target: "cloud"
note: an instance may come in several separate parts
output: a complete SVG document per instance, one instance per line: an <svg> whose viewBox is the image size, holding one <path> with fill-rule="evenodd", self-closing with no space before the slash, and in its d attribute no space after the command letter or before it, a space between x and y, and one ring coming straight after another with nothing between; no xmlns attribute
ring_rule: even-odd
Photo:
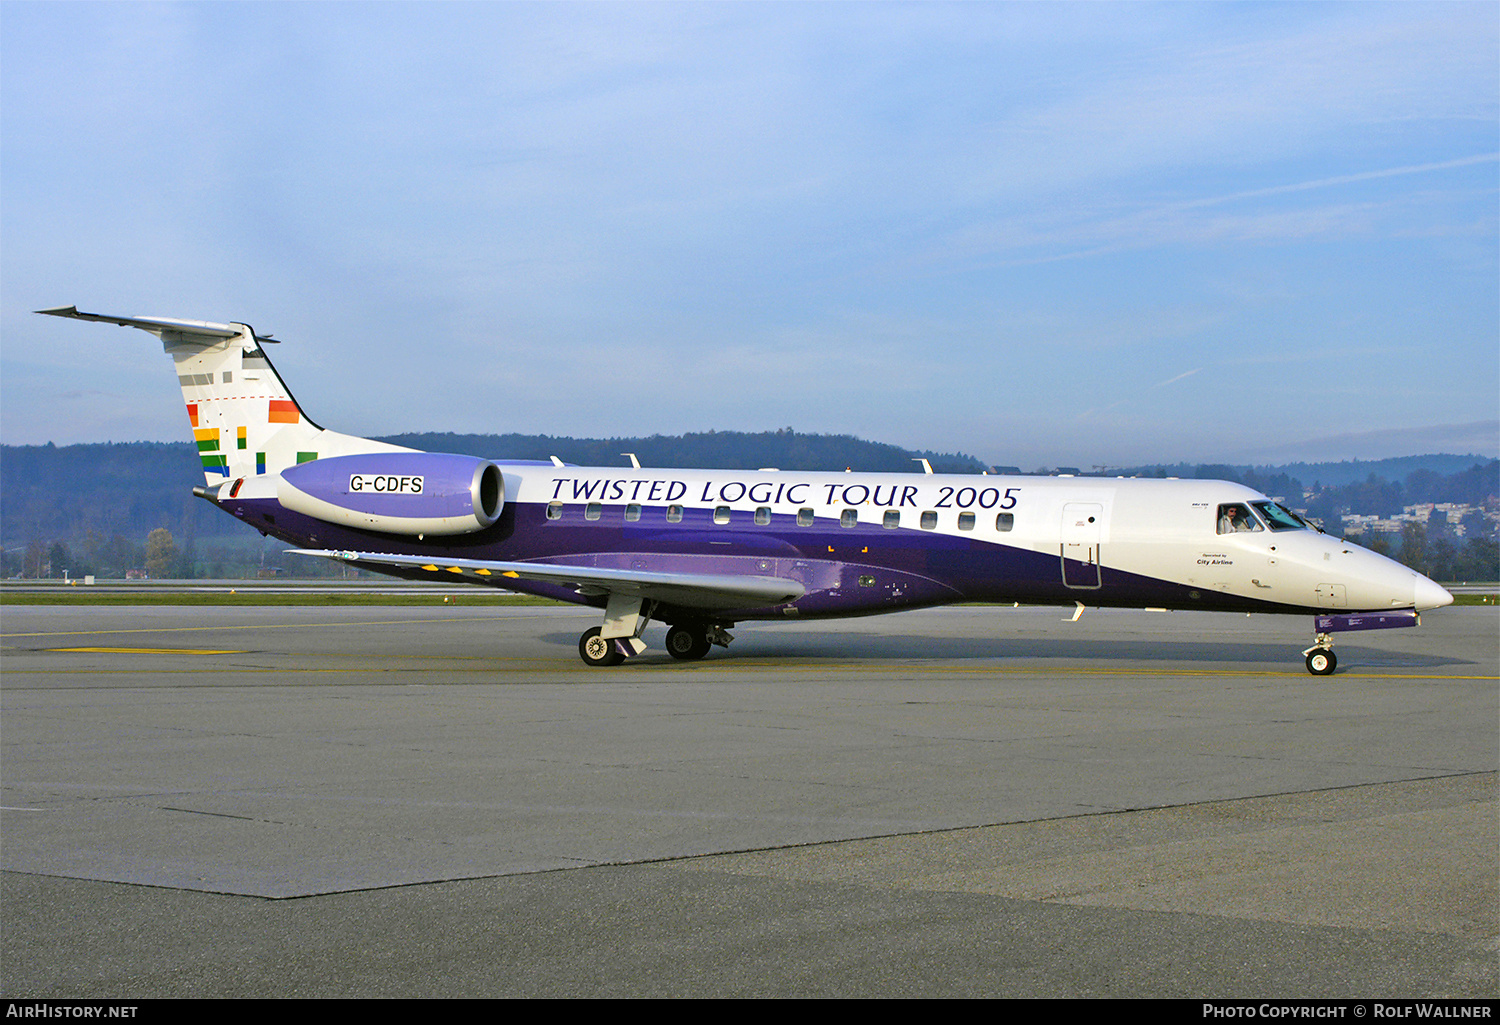
<svg viewBox="0 0 1500 1025"><path fill-rule="evenodd" d="M1200 367L1177 375L1161 382L1154 386L1158 388L1166 386L1194 375L1200 372L1203 368Z"/></svg>

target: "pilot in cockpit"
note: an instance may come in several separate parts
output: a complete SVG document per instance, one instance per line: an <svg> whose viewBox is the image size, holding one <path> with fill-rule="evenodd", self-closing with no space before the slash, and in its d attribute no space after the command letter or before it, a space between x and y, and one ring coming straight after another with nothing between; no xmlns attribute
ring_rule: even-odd
<svg viewBox="0 0 1500 1025"><path fill-rule="evenodd" d="M1262 528L1245 506L1237 505L1225 505L1220 507L1220 515L1218 525L1218 534L1260 531Z"/></svg>

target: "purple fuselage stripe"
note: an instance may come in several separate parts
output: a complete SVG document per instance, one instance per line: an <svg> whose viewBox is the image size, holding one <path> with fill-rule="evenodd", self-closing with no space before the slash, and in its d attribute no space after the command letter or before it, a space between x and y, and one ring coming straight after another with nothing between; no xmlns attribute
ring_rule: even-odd
<svg viewBox="0 0 1500 1025"><path fill-rule="evenodd" d="M780 576L802 582L808 592L792 604L799 618L850 616L964 601L1189 609L1285 613L1327 612L1313 607L1282 605L1069 560L1008 545L912 528L884 528L878 521L842 528L836 520L820 519L812 526L797 527L794 515L774 515L768 524L754 524L751 510L734 510L728 524L714 523L712 509L686 508L681 523L666 523L666 507L643 506L639 521L625 522L623 506L605 505L598 520L586 520L584 505L565 504L562 519L547 520L545 504L507 502L499 519L489 528L458 536L419 539L342 527L292 512L270 498L221 501L224 510L267 533L300 547L428 557L520 561L651 571ZM717 610L712 612L661 607L657 619L788 619L785 606ZM488 584L597 607L606 604L602 596L581 596L565 585L491 577ZM411 579L431 579L433 574L421 570L371 566L384 574Z"/></svg>

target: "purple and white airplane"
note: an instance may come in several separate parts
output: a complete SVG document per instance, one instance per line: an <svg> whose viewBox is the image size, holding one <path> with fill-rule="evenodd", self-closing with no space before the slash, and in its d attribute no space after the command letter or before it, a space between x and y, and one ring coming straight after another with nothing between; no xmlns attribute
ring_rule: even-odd
<svg viewBox="0 0 1500 1025"><path fill-rule="evenodd" d="M176 369L207 481L195 493L263 532L315 554L400 578L442 580L528 592L602 609L602 623L581 636L579 652L589 666L615 665L646 650L641 634L652 619L668 625L665 648L676 659L698 659L730 640L734 623L858 616L960 602L986 602L1313 614L1315 641L1304 653L1310 673L1334 672L1333 632L1415 626L1420 612L1453 602L1446 589L1398 563L1322 532L1276 502L1242 485L1219 481L1012 476L605 468L422 452L326 430L308 419L264 354L265 337L246 324L88 314L66 306L42 314L138 328L159 336Z"/></svg>

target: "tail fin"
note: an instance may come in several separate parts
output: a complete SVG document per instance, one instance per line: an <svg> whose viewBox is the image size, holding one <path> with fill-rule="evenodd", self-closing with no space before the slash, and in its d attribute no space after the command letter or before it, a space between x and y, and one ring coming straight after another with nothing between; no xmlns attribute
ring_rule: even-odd
<svg viewBox="0 0 1500 1025"><path fill-rule="evenodd" d="M82 313L73 306L37 311L42 314L134 327L159 336L165 351L173 359L207 483L212 486L228 479L276 473L288 467L322 457L380 451L408 451L399 447L325 430L308 419L261 348L273 338L257 335L250 326L153 317L131 318Z"/></svg>

